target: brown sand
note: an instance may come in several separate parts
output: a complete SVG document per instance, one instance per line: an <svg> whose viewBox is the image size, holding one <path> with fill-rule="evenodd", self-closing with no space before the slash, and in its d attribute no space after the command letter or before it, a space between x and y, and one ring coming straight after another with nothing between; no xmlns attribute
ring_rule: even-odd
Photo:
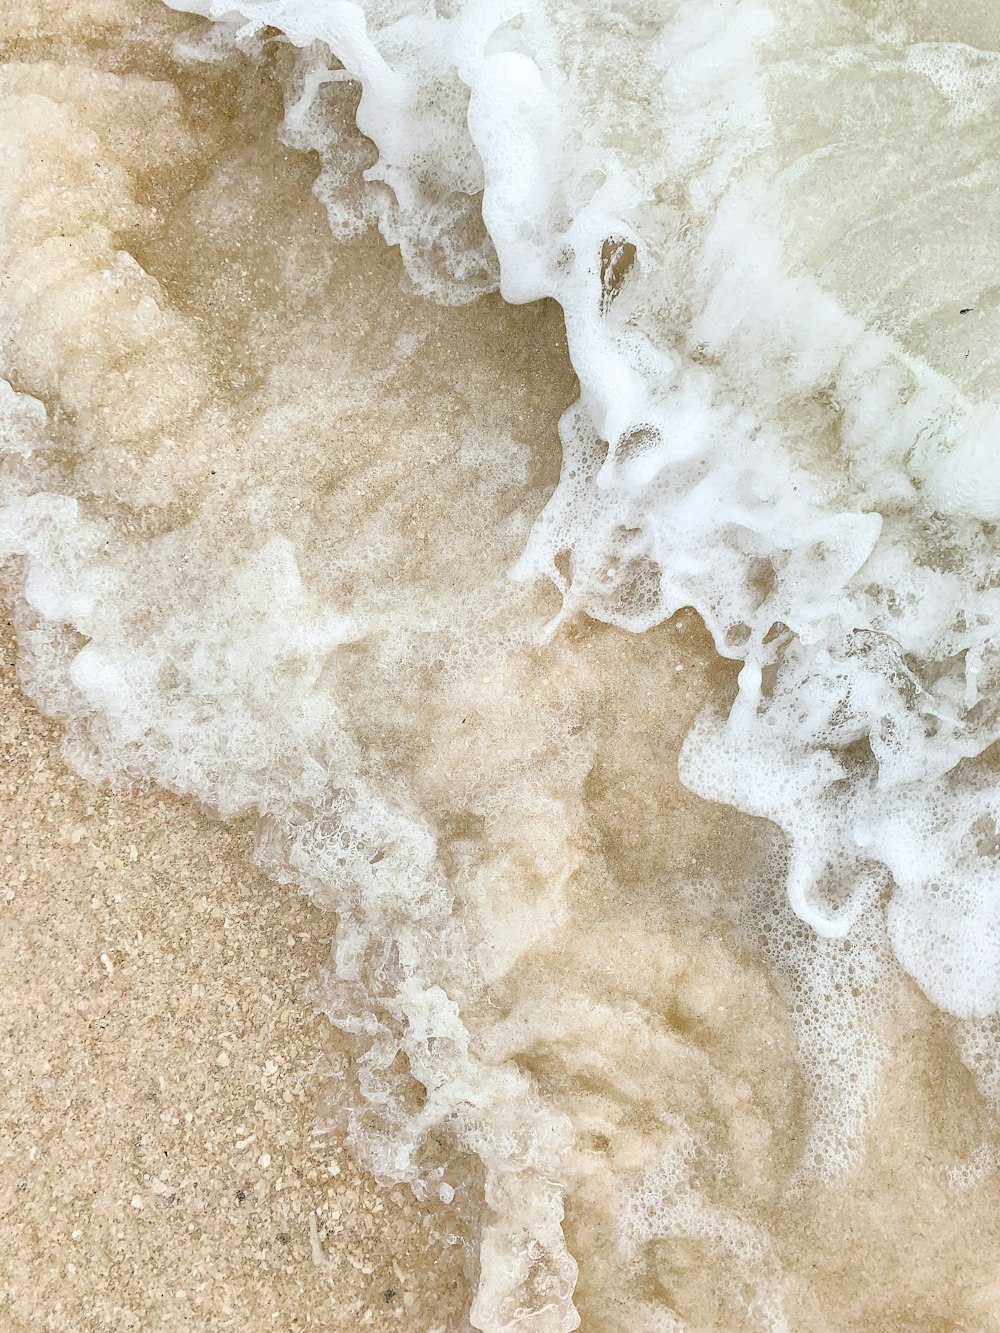
<svg viewBox="0 0 1000 1333"><path fill-rule="evenodd" d="M327 955L334 920L291 890L277 888L248 864L252 841L248 830L220 824L185 801L159 793L98 791L68 771L59 757L59 728L39 715L16 689L12 635L5 628L0 673L3 944L0 983L4 1016L0 1146L0 1328L68 1330L353 1329L397 1327L421 1331L458 1329L469 1299L461 1254L446 1244L442 1222L403 1189L385 1192L356 1168L336 1133L320 1134L326 1062L337 1050L337 1034L310 1007L304 989ZM322 1256L313 1253L311 1218Z"/></svg>

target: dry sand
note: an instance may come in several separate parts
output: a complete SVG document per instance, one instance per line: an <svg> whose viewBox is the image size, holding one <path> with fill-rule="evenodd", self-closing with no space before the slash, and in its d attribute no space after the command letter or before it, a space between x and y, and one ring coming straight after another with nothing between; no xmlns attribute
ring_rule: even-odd
<svg viewBox="0 0 1000 1333"><path fill-rule="evenodd" d="M402 1328L423 1331L460 1329L469 1297L460 1252L446 1243L444 1222L415 1202L406 1188L385 1192L356 1168L337 1133L316 1134L323 1112L326 1061L337 1051L337 1035L306 999L307 984L327 955L334 919L291 890L278 888L249 865L252 837L247 829L222 825L183 800L152 791L98 791L67 770L60 758L58 730L17 692L12 634L5 627L0 675L3 942L0 981L4 1018L0 1137L0 1329L243 1330Z"/></svg>

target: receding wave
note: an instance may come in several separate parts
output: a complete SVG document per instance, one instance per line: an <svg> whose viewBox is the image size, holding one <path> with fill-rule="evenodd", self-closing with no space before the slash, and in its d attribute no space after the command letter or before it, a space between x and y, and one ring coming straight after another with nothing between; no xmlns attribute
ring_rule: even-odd
<svg viewBox="0 0 1000 1333"><path fill-rule="evenodd" d="M154 782L260 824L260 862L337 914L336 948L318 987L324 1011L352 1039L353 1070L336 1089L356 1152L373 1172L450 1207L479 1272L470 1324L480 1330L613 1330L995 1327L997 1010L1000 1005L1000 707L995 214L1000 188L990 133L1000 101L1000 24L976 6L763 3L358 5L347 0L197 0L118 8L93 2L41 22L27 2L2 23L0 546L14 598L24 687L65 725L67 759L89 778Z"/></svg>

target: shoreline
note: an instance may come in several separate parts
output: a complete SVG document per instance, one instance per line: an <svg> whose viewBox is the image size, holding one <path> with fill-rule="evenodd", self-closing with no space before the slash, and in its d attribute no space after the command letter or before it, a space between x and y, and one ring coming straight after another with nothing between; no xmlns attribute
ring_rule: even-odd
<svg viewBox="0 0 1000 1333"><path fill-rule="evenodd" d="M0 1311L8 1329L323 1329L332 1331L391 1325L429 1332L460 1329L470 1296L460 1254L445 1245L448 1218L418 1203L406 1188L384 1191L356 1166L338 1134L314 1134L328 1085L323 1066L338 1053L338 1036L302 994L326 958L334 919L250 865L250 828L224 826L182 799L155 791L97 790L65 768L59 753L60 729L37 712L16 688L11 630L5 622L0 687L3 724L3 912L4 1102L0 1189L5 1200Z"/></svg>
<svg viewBox="0 0 1000 1333"><path fill-rule="evenodd" d="M225 811L268 811L273 882L252 866L256 818L223 820L149 786L97 791L63 765L60 732L16 692L11 635L3 652L5 1133L0 1152L7 1229L0 1323L15 1330L405 1329L417 1333L520 1329L637 1331L997 1328L996 1025L949 1020L898 967L880 897L844 942L817 935L789 907L781 833L705 781L681 783L681 754L704 707L733 698L735 662L717 658L702 620L688 610L635 634L568 600L556 632L539 644L561 601L556 580L510 581L564 474L604 466L571 431L577 385L557 303L506 306L496 294L462 307L429 303L376 231L337 239L321 200L337 162L365 162L352 88L277 40L217 63L179 60L171 43L187 20L149 4L83 0L68 12L24 2L24 42L6 37L11 136L10 361L0 382L12 414L13 559L25 688L68 724L64 752L79 772L149 776ZM405 1186L383 1191L356 1166L339 1129L348 1102L360 1155L389 1179L419 1175L456 1207L420 1207ZM649 595L655 564L616 557L590 571L636 608ZM318 70L317 144L297 137L286 104ZM764 783L783 742L733 753ZM557 572L575 580L573 532L556 524ZM310 995L356 1035L351 1047L310 1008ZM310 885L322 912L282 881ZM478 1243L454 1240L462 1216Z"/></svg>

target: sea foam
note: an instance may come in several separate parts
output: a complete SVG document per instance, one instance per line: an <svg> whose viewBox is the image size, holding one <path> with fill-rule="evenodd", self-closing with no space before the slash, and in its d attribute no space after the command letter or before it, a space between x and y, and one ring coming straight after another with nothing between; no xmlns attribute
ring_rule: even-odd
<svg viewBox="0 0 1000 1333"><path fill-rule="evenodd" d="M939 1008L967 1022L966 1059L987 1090L1000 971L997 899L997 490L989 227L1000 179L988 164L991 120L1000 94L1000 35L974 13L881 21L874 6L703 3L597 8L481 2L452 6L208 0L171 6L217 21L180 39L177 54L193 70L282 47L285 143L319 155L314 190L341 245L377 224L419 297L456 308L497 288L508 303L557 302L580 395L561 415L559 476L499 423L416 428L391 414L393 374L378 381L391 448L343 425L361 392L354 351L315 363L341 414L331 435L307 356L267 330L268 354L219 396L208 348L163 294L182 258L138 261L114 242L149 206L131 185L128 216L77 216L76 246L34 231L28 158L7 193L10 355L0 436L9 460L0 538L19 569L22 670L35 696L67 723L69 757L84 773L153 779L219 809L263 816L262 861L339 913L324 1007L357 1044L353 1142L377 1175L450 1201L471 1191L455 1162L476 1162L480 1283L471 1319L482 1330L575 1328L577 1268L563 1214L601 1273L596 1181L632 1182L613 1206L618 1263L647 1296L600 1327L680 1328L677 1293L649 1302L644 1266L659 1242L685 1240L718 1277L713 1326L788 1327L781 1265L763 1228L717 1203L736 1177L750 1198L769 1131L779 1120L651 1017L676 1003L678 1032L709 1030L734 1003L702 974L703 899L726 895L791 991L812 1111L806 1166L829 1180L856 1159L882 1060L892 954ZM750 823L699 813L704 829L742 830L707 881L668 863L655 833L625 834L619 744L662 777L661 819L676 767L689 792L780 828L782 839L751 855ZM654 736L643 733L673 662L661 633L691 607L734 672L718 671ZM279 242L261 217L274 283L310 295L308 265L330 262L308 228ZM416 316L351 315L405 367L429 355ZM82 102L35 108L84 161L101 135ZM148 95L179 127L170 169L181 174L203 132L153 80ZM593 940L638 959L657 940L656 984L640 964L627 996ZM186 255L232 222L208 203L185 219ZM582 615L648 647L571 646ZM669 891L686 926L662 942L654 903ZM224 497L206 479L220 438L232 439ZM769 1034L767 983L756 972L734 1007L755 1004ZM73 295L60 328L45 300L56 284ZM202 294L225 323L225 287ZM660 1079L685 1087L682 1117ZM621 1160L595 1166L610 1141Z"/></svg>
<svg viewBox="0 0 1000 1333"><path fill-rule="evenodd" d="M322 78L353 78L362 87L356 122L379 153L364 178L381 189L373 210L421 290L441 301L478 295L490 261L470 276L462 237L478 194L504 297L517 302L551 297L561 304L582 398L563 420L564 472L515 569L520 578L548 575L563 592L563 616L577 610L640 631L692 605L710 628L718 652L743 662L737 701L692 730L681 766L685 780L703 795L774 820L790 841L789 893L797 913L824 935L846 933L891 872L890 924L897 955L938 1005L971 1017L997 1007L1000 937L992 904L995 863L981 848L998 815L990 773L974 766L999 735L991 696L997 572L990 527L1000 516L991 452L996 418L981 357L956 366L946 338L964 336L960 310L979 318L988 278L981 259L951 256L974 242L997 186L978 161L977 137L1000 93L998 55L955 41L929 41L841 6L808 21L769 4L675 5L653 14L636 5L607 33L597 8L472 4L450 11L283 1L236 6L208 1L178 6L222 21L242 44L275 27L304 52L303 88L290 115L299 136ZM920 212L915 251L896 261L900 220ZM832 234L829 215L850 183L850 220ZM305 141L331 157L337 152L318 117ZM944 195L951 186L968 220L958 235ZM932 115L953 131L929 143L918 129ZM807 80L815 98L807 116L796 110ZM871 77L886 90L869 114ZM440 277L416 253L436 253Z"/></svg>

